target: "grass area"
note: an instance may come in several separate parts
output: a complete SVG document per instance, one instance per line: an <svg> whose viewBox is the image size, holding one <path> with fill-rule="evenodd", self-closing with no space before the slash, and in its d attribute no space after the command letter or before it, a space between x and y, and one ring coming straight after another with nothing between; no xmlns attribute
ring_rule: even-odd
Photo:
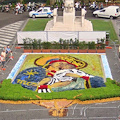
<svg viewBox="0 0 120 120"><path fill-rule="evenodd" d="M96 31L106 31L110 33L110 39L114 41L117 40L118 40L118 38L112 23L110 20L91 20L93 19L89 20L92 22L93 26L93 30Z"/></svg>
<svg viewBox="0 0 120 120"><path fill-rule="evenodd" d="M15 101L22 100L20 101L29 100L38 100L38 97L36 97L36 95L38 96L42 99L44 100L44 99L48 100L55 99L67 99L69 100L78 99L82 101L89 100L101 99L108 98L116 97L120 97L120 87L114 80L110 80L108 77L106 84L105 82L106 86L107 87L93 88L80 90L76 90L60 92L44 93L38 94L38 93L24 88L19 84L11 84L11 80L9 79L4 80L2 84L0 86L0 99L3 100L11 100Z"/></svg>
<svg viewBox="0 0 120 120"><path fill-rule="evenodd" d="M47 18L45 19L29 19L28 22L23 30L24 31L44 31L46 25L49 20L52 20Z"/></svg>

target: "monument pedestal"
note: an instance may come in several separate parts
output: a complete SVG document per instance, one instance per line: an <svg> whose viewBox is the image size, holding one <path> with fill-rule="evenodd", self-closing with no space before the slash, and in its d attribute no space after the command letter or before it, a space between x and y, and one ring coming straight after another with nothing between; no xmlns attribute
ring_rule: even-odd
<svg viewBox="0 0 120 120"><path fill-rule="evenodd" d="M74 27L75 15L75 10L76 9L72 8L73 10L70 12L66 12L64 9L63 14L63 24L65 25L69 25L73 27Z"/></svg>

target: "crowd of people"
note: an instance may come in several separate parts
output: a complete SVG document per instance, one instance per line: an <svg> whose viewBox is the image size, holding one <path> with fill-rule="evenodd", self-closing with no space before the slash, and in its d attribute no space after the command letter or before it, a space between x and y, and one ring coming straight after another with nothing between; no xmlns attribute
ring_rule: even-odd
<svg viewBox="0 0 120 120"><path fill-rule="evenodd" d="M0 70L4 70L6 61L9 59L13 60L13 57L12 50L11 50L9 45L8 45L4 47L1 53L0 58Z"/></svg>
<svg viewBox="0 0 120 120"><path fill-rule="evenodd" d="M76 3L75 1L75 10L77 11L82 9L80 8L84 8L85 9L86 8L85 5L81 5L81 1L77 1Z"/></svg>
<svg viewBox="0 0 120 120"><path fill-rule="evenodd" d="M89 4L91 9L96 10L103 9L104 8L103 3L104 2L97 3L96 1L94 2L91 4L92 3Z"/></svg>

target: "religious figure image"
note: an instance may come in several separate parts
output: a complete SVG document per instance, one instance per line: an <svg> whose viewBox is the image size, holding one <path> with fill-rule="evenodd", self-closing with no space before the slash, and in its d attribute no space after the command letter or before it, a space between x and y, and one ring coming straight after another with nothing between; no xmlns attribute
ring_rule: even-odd
<svg viewBox="0 0 120 120"><path fill-rule="evenodd" d="M42 57L39 58L34 61L34 64L38 66L38 67L29 68L24 70L18 74L13 82L13 84L20 84L25 88L30 89L39 93L45 92L43 93L50 92L59 92L69 90L76 90L94 88L101 87L105 87L104 81L102 77L96 76L94 76L85 72L81 70L82 68L87 67L88 64L86 62L74 57L72 57L68 55L64 56L60 55L58 56L53 56L49 58L48 56L47 60L46 58ZM45 62L45 58L46 60Z"/></svg>

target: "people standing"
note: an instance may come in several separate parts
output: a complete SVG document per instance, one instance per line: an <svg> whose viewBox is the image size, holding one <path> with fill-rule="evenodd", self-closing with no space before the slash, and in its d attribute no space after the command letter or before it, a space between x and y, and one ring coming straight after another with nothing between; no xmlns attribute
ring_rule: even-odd
<svg viewBox="0 0 120 120"><path fill-rule="evenodd" d="M1 69L4 68L5 63L6 59L6 53L4 49L1 53L0 59L2 64Z"/></svg>
<svg viewBox="0 0 120 120"><path fill-rule="evenodd" d="M16 15L17 15L20 9L20 4L18 2L15 9L16 9Z"/></svg>
<svg viewBox="0 0 120 120"><path fill-rule="evenodd" d="M4 49L1 53L1 56L5 58L6 58L6 53Z"/></svg>
<svg viewBox="0 0 120 120"><path fill-rule="evenodd" d="M75 10L78 11L79 6L79 2L77 1L75 4Z"/></svg>
<svg viewBox="0 0 120 120"><path fill-rule="evenodd" d="M101 3L100 8L101 9L103 9L103 3Z"/></svg>
<svg viewBox="0 0 120 120"><path fill-rule="evenodd" d="M0 56L0 61L2 65L1 65L0 69L3 69L5 64L5 58L2 56Z"/></svg>
<svg viewBox="0 0 120 120"><path fill-rule="evenodd" d="M11 46L7 45L6 52L6 54L10 53L11 51L10 47Z"/></svg>
<svg viewBox="0 0 120 120"><path fill-rule="evenodd" d="M14 57L11 50L10 52L10 56L9 57L12 61Z"/></svg>

